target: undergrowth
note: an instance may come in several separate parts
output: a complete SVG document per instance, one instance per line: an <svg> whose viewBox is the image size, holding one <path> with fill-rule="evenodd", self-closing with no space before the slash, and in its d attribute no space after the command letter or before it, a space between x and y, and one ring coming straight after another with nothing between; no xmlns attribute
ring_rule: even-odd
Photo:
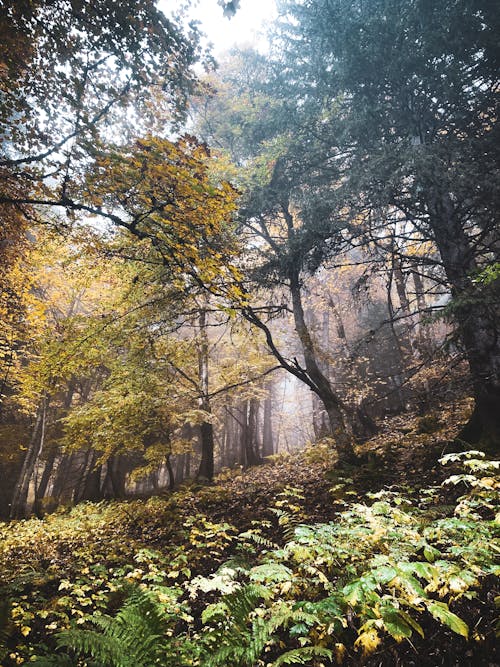
<svg viewBox="0 0 500 667"><path fill-rule="evenodd" d="M456 469L445 482L413 494L387 489L360 499L352 494L350 478L337 476L331 491L332 501L343 507L334 522L309 523L300 488L287 487L276 497L269 519L261 520L242 532L226 522L217 522L202 514L184 515L179 511L188 496L123 504L82 505L47 518L0 525L1 560L7 575L3 590L5 600L0 642L3 667L19 664L118 667L165 665L172 667L278 667L288 665L360 664L394 646L430 641L440 626L451 632L463 649L486 641L493 631L487 622L469 625L460 613L464 603L475 604L485 578L498 575L498 483L495 478L498 462L487 461L479 451L447 455L440 462ZM158 548L144 547L156 541Z"/></svg>

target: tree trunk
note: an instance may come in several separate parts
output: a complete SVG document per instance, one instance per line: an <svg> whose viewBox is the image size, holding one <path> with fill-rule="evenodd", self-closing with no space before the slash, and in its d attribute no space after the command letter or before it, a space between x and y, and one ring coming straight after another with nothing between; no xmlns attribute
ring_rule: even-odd
<svg viewBox="0 0 500 667"><path fill-rule="evenodd" d="M388 269L387 292L387 299L391 330L397 345L401 360L404 363L413 352L412 342L410 332L411 325L410 308L410 304L406 289L406 283L402 266L401 259L398 255L393 230L392 234L390 247L391 253L391 264ZM394 283L400 306L400 308L395 310L392 298L392 287Z"/></svg>
<svg viewBox="0 0 500 667"><path fill-rule="evenodd" d="M316 393L312 392L311 396L312 400L312 423L314 435L317 440L321 440L329 435L330 429L327 415L322 401Z"/></svg>
<svg viewBox="0 0 500 667"><path fill-rule="evenodd" d="M86 500L96 502L102 499L101 480L101 474L102 466L96 466L97 455L94 450L89 450L86 455L83 471L80 482L74 496L75 502L86 501Z"/></svg>
<svg viewBox="0 0 500 667"><path fill-rule="evenodd" d="M168 472L169 482L168 486L171 491L174 489L175 483L175 479L174 472L171 461L170 454L167 454L165 463Z"/></svg>
<svg viewBox="0 0 500 667"><path fill-rule="evenodd" d="M210 418L211 412L211 408L209 396L209 347L206 322L207 314L205 309L200 309L199 314L199 318L200 340L198 353L199 369L199 381L200 391L199 406ZM214 474L214 437L213 426L209 418L200 425L201 460L197 476L197 478L212 481Z"/></svg>
<svg viewBox="0 0 500 667"><path fill-rule="evenodd" d="M10 519L16 519L23 518L27 512L27 502L30 482L40 454L43 448L45 433L46 419L49 401L49 396L45 394L38 408L34 426L32 434L14 493L11 504Z"/></svg>
<svg viewBox="0 0 500 667"><path fill-rule="evenodd" d="M44 502L55 465L58 455L57 447L53 444L49 455L46 459L42 475L40 481L35 490L35 496L34 509L36 513L40 515L45 513L49 509L55 509L57 503L54 495L50 500L49 507ZM67 391L65 394L62 406L62 416L65 416L71 406L75 390L74 380L70 380Z"/></svg>
<svg viewBox="0 0 500 667"><path fill-rule="evenodd" d="M426 311L427 307L425 296L424 284L421 276L417 269L412 269L412 275L419 314L418 333L418 346L423 356L424 356L430 351L430 338L428 329L422 321Z"/></svg>
<svg viewBox="0 0 500 667"><path fill-rule="evenodd" d="M35 503L42 502L47 493L48 488L50 479L51 478L57 456L55 448L53 448L49 455L47 459L45 460L43 472L40 480L37 486L35 496Z"/></svg>
<svg viewBox="0 0 500 667"><path fill-rule="evenodd" d="M392 266L396 288L400 304L402 314L409 318L410 312L410 304L406 289L406 283L402 267L401 261L397 258L393 256L393 266Z"/></svg>
<svg viewBox="0 0 500 667"><path fill-rule="evenodd" d="M76 454L73 451L71 454L63 453L60 458L57 465L57 470L53 484L52 491L52 495L57 505L59 505L67 488L68 473L71 471Z"/></svg>
<svg viewBox="0 0 500 667"><path fill-rule="evenodd" d="M330 434L334 439L339 462L350 464L357 460L354 452L350 430L346 425L341 402L333 390L329 381L320 369L315 353L313 342L308 328L305 321L304 312L302 303L299 271L294 262L290 262L289 275L289 284L291 296L295 329L301 344L306 371L313 384L312 388L324 405L328 418L330 430ZM289 230L289 246L294 247L294 238L292 216L286 209L285 214Z"/></svg>
<svg viewBox="0 0 500 667"><path fill-rule="evenodd" d="M103 486L104 496L113 499L121 499L126 497L126 481L127 475L131 469L130 461L124 455L116 454L108 459L106 465L106 474Z"/></svg>
<svg viewBox="0 0 500 667"><path fill-rule="evenodd" d="M176 455L175 468L175 478L178 484L182 482L184 478L185 460L186 455L187 454L184 453Z"/></svg>
<svg viewBox="0 0 500 667"><path fill-rule="evenodd" d="M213 425L208 422L203 422L200 426L200 437L202 454L197 476L198 479L210 481L213 479L214 471L214 448Z"/></svg>
<svg viewBox="0 0 500 667"><path fill-rule="evenodd" d="M48 486L54 470L54 466L57 456L55 447L53 447L49 456L46 460L41 478L35 490L35 500L33 509L37 516L41 517L47 510L47 502L43 503L47 494ZM53 498L50 503L50 507L55 509L55 499Z"/></svg>
<svg viewBox="0 0 500 667"><path fill-rule="evenodd" d="M226 465L231 468L237 464L240 450L239 446L240 442L239 433L239 429L240 425L229 405L225 406L226 417L225 421L227 433L226 450Z"/></svg>
<svg viewBox="0 0 500 667"><path fill-rule="evenodd" d="M258 453L256 441L257 430L256 427L258 403L256 399L253 398L246 401L243 406L242 439L242 464L246 467L260 464L262 461Z"/></svg>
<svg viewBox="0 0 500 667"><path fill-rule="evenodd" d="M262 444L262 455L264 458L274 454L273 432L272 427L272 385L269 385L269 393L264 402L263 421Z"/></svg>
<svg viewBox="0 0 500 667"><path fill-rule="evenodd" d="M453 313L464 348L471 374L475 401L475 409L469 422L461 433L460 438L471 443L481 442L487 448L498 449L500 441L500 351L499 312L498 302L500 287L498 279L484 290L484 294L478 294L470 276L476 268L474 250L454 209L453 204L448 195L432 197L430 207L432 228L455 303Z"/></svg>
<svg viewBox="0 0 500 667"><path fill-rule="evenodd" d="M189 452L185 454L185 467L183 479L189 479L191 475L191 453Z"/></svg>

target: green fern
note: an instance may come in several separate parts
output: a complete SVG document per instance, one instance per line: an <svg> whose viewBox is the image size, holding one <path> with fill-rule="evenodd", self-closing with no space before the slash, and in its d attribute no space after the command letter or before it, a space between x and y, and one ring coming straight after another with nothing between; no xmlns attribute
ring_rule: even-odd
<svg viewBox="0 0 500 667"><path fill-rule="evenodd" d="M278 508L270 508L270 511L276 515L278 519L278 523L282 530L284 538L288 541L291 541L295 535L295 529L303 520L303 518L290 511Z"/></svg>
<svg viewBox="0 0 500 667"><path fill-rule="evenodd" d="M303 609L303 606L296 603L279 601L272 606L271 611L271 617L268 622L269 633L273 633L280 628L286 629L297 624L302 624L305 628L310 627L318 623L318 617L317 613L311 613Z"/></svg>
<svg viewBox="0 0 500 667"><path fill-rule="evenodd" d="M90 655L105 664L113 665L113 667L149 667L160 659L166 648L164 636L165 625L163 611L149 591L135 591L128 599L115 617L105 616L94 616L91 620L102 632L90 630L70 630L59 634L58 646L71 648L82 654Z"/></svg>
<svg viewBox="0 0 500 667"><path fill-rule="evenodd" d="M321 647L311 646L294 649L283 654L272 664L272 667L280 667L283 665L310 665L311 660L320 659L325 659L333 660L333 653L331 650Z"/></svg>
<svg viewBox="0 0 500 667"><path fill-rule="evenodd" d="M262 598L267 597L267 590L262 586L250 584L232 593L226 595L223 599L226 606L235 626L242 628L245 626L248 616L255 608Z"/></svg>
<svg viewBox="0 0 500 667"><path fill-rule="evenodd" d="M59 633L56 639L59 649L68 649L80 656L91 656L101 667L150 667L155 664L162 665L167 658L169 666L178 664L175 652L169 644L166 634L169 616L153 591L132 589L132 590L122 607L114 617L106 615L92 615L88 620L96 629L73 628ZM47 658L40 658L35 663L38 667L67 664L64 656Z"/></svg>
<svg viewBox="0 0 500 667"><path fill-rule="evenodd" d="M236 667L253 667L271 637L269 626L263 619L257 616L252 619L252 613L269 594L265 587L254 584L249 584L234 592L223 596L222 600L212 608L212 613L205 614L205 620L217 621L211 632L205 634L207 639L206 654L202 663L204 667L224 667L228 665Z"/></svg>
<svg viewBox="0 0 500 667"><path fill-rule="evenodd" d="M238 539L243 540L248 540L254 542L257 546L262 547L269 549L277 549L278 545L261 534L260 529L249 529L249 530L239 534Z"/></svg>

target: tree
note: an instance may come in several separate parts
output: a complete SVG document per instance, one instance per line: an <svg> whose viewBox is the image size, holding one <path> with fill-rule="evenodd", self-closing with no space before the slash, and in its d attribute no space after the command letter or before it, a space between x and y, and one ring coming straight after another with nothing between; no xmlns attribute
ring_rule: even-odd
<svg viewBox="0 0 500 667"><path fill-rule="evenodd" d="M198 43L198 33L195 27L184 28L179 17L167 18L152 0L133 0L122 4L109 0L91 2L87 0L23 1L3 4L0 9L0 38L2 42L0 61L0 137L0 308L0 359L1 367L0 402L13 392L10 382L14 360L27 341L25 302L32 286L23 267L23 255L35 241L31 231L36 224L53 224L65 230L72 216L64 220L54 215L53 204L74 214L89 203L71 199L80 196L75 187L94 158L96 146L102 147L112 134L128 141L130 133L142 132L162 108L163 132L166 124L170 128L183 117L188 96L195 86L196 77L191 68L203 55Z"/></svg>
<svg viewBox="0 0 500 667"><path fill-rule="evenodd" d="M35 340L29 346L28 354L21 365L27 381L21 391L25 401L30 393L30 408L34 415L32 434L15 492L12 515L24 514L29 487L35 472L40 467L40 456L48 441L49 426L66 423L66 431L73 425L71 441L81 451L87 450L79 486L86 486L85 478L105 463L113 493L122 492L127 467L118 463L125 462L128 452L163 448L163 457L168 467L174 428L173 402L160 397L168 379L158 380L158 370L146 368L153 360L143 359L143 372L137 363L137 356L125 352L132 341L123 341L112 322L135 324L140 332L129 332L143 342L179 328L178 320L191 296L202 291L224 294L224 281L232 276L231 253L234 251L231 217L236 191L226 183L213 183L210 177L207 149L188 137L175 143L149 136L129 146L101 152L92 167L73 187L88 201L85 210L113 221L111 229L81 227L80 239L75 235L70 246L83 254L77 261L81 270L80 280L90 280L87 253L97 253L97 260L106 261L100 267L103 277L94 276L102 292L110 291L119 302L102 313L97 301L87 311L76 288L75 295L58 300L47 296L46 282L58 274L54 266L41 262L40 272L48 271L34 285L39 292L40 309L49 313L47 327L56 327L58 335L43 330L35 347ZM111 270L123 263L132 268L121 268L123 291L130 296L120 298L116 289L117 276ZM56 456L50 456L43 468L42 490L47 487ZM99 421L98 416L117 410L111 424L107 419L102 420L102 429L90 429L90 424ZM67 403L62 394L78 395L80 406L72 407L70 398L61 415L60 403ZM128 374L115 367L118 360L131 367ZM142 317L131 321L127 308ZM86 388L76 392L74 388L76 380ZM113 332L120 345L105 335ZM69 261L56 253L58 263ZM88 496L86 491L78 491L78 498ZM110 287L102 288L103 281L110 280ZM126 441L120 431L128 433Z"/></svg>
<svg viewBox="0 0 500 667"><path fill-rule="evenodd" d="M33 482L35 501L40 486L46 487L55 460L53 444L58 420L66 414L76 393L75 377L79 366L71 354L65 363L58 353L60 344L74 325L78 310L84 307L83 298L86 276L75 267L69 271L67 263L72 253L62 246L60 240L40 231L36 239L33 235L23 258L23 270L29 277L29 298L25 299L24 314L24 335L14 356L10 376L11 387L9 401L10 412L18 413L17 420L25 425L25 431L16 438L14 434L6 435L6 441L12 452L19 452L23 444L24 456L16 473L17 481L10 501L11 507L11 516L24 516L30 486ZM12 414L5 413L2 420L5 425L12 419ZM43 474L40 480L35 473L43 464Z"/></svg>
<svg viewBox="0 0 500 667"><path fill-rule="evenodd" d="M61 501L98 500L104 496L123 497L128 474L136 468L136 476L150 474L165 466L173 486L170 457L176 454L185 414L194 408L195 403L178 382L176 366L189 363L189 347L174 337L183 303L177 289L162 283L162 265L154 262L131 262L118 257L103 257L101 253L111 248L86 232L79 238L75 234L71 240L39 233L30 255L30 272L33 295L26 312L31 335L14 365L10 403L18 406L27 424L26 434L11 436L5 431L4 436L12 451L23 445L24 455L16 473L18 479L10 501L12 518L24 516L30 509L29 495L34 499L34 510L43 511ZM127 243L122 239L122 252Z"/></svg>
<svg viewBox="0 0 500 667"><path fill-rule="evenodd" d="M26 237L26 221L13 206L5 208L0 218L0 367L1 371L0 380L0 416L3 412L4 403L10 392L10 378L15 359L26 338L26 310L32 285L29 274L26 270L26 256L28 252L28 245Z"/></svg>
<svg viewBox="0 0 500 667"><path fill-rule="evenodd" d="M178 17L167 18L153 0L131 0L126 3L117 3L112 0L93 2L86 0L45 2L41 0L23 1L3 5L0 15L0 34L4 47L0 70L3 95L0 107L0 130L4 143L0 164L4 181L8 183L20 183L24 190L41 199L47 191L44 180L50 175L50 190L55 200L65 200L67 187L89 154L97 138L109 135L109 127L143 125L155 112L149 104L153 90L163 90L163 97L157 97L169 111L169 121L178 120L184 112L187 98L194 85L195 77L191 67L201 56L196 28L191 25L186 35ZM2 192L2 200L17 198L11 193Z"/></svg>
<svg viewBox="0 0 500 667"><path fill-rule="evenodd" d="M226 181L213 182L210 170L208 149L188 135L175 142L148 136L125 148L118 147L111 153L108 149L99 157L83 186L84 196L89 203L87 210L109 218L115 226L126 229L130 238L139 239L138 244L128 246L128 258L155 263L160 267L159 290L162 283L175 285L183 299L201 293L206 300L212 294L222 299L234 293L234 279L237 274L231 259L237 248L231 220L236 198L236 190ZM208 340L206 334L206 313L203 305L198 308L199 341L198 370L199 408L208 417L200 423L202 455L198 476L211 480L214 472L214 437L208 388Z"/></svg>
<svg viewBox="0 0 500 667"><path fill-rule="evenodd" d="M310 136L330 150L340 186L322 194L322 206L331 220L342 219L346 228L362 215L380 223L378 212L385 207L407 220L422 238L434 240L453 298L452 315L469 364L476 404L473 420L463 435L470 439L497 440L500 427L497 406L500 399L500 338L498 334L498 278L485 284L477 275L498 261L498 204L499 198L497 98L500 51L498 44L498 14L489 1L475 0L442 3L439 7L423 0L381 0L370 3L339 0L294 2L287 0L281 3L282 18L275 36L281 70L274 87L308 119Z"/></svg>
<svg viewBox="0 0 500 667"><path fill-rule="evenodd" d="M259 91L260 81L253 83L248 76L249 63L262 78L266 75L262 60L251 51L236 55L225 69L226 77L219 85L221 92L214 99L214 108L205 108L201 127L208 141L224 148L241 167L239 175L239 184L243 192L238 218L242 236L247 242L243 273L246 281L247 303L239 306L243 316L256 327L263 331L269 348L282 367L307 385L318 397L327 413L330 433L334 436L339 459L347 463L355 461L350 426L345 405L318 362L318 350L305 318L303 299L304 278L311 270L311 255L318 233L301 214L300 203L316 174L305 171L303 159L310 161L312 157L301 146L301 136L290 137L281 115L283 110L272 96ZM290 308L303 362L299 363L296 356L290 360L281 350L262 314L278 313ZM341 237L335 239L331 234L331 253L343 243ZM255 306L264 297L283 305ZM289 299L292 306L285 305Z"/></svg>
<svg viewBox="0 0 500 667"><path fill-rule="evenodd" d="M233 274L231 258L237 249L232 218L236 205L237 191L226 181L212 181L209 150L192 136L185 136L174 142L152 136L147 136L123 147L106 148L98 156L82 183L76 187L88 204L83 210L98 216L107 217L114 226L126 230L128 237L137 239L152 250L150 260L163 267L164 278L185 280L189 277L192 286L212 288L216 291L215 284L229 283ZM138 243L137 254L139 260L145 251ZM133 253L133 246L129 245L126 252ZM178 286L186 289L186 283L181 281Z"/></svg>

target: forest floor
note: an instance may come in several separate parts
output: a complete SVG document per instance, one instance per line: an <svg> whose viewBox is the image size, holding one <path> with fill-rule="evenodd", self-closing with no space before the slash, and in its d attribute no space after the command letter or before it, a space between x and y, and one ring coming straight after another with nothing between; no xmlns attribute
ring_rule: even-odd
<svg viewBox="0 0 500 667"><path fill-rule="evenodd" d="M332 521L343 507L343 502L332 502L332 486L340 480L350 479L348 486L338 490L339 501L344 501L346 496L361 498L368 492L375 493L383 489L402 490L411 495L417 494L420 489L441 483L451 473L437 462L440 457L457 449L455 437L466 420L467 408L466 402L460 402L423 416L408 414L388 418L382 423L378 434L356 448L360 464L340 469L336 468L332 445L326 440L312 445L304 451L293 454L286 453L273 456L263 465L247 469L226 470L217 476L212 486L193 494L190 500L192 510L203 511L215 520L227 520L243 530L249 527L256 518L273 518L269 510L277 494L288 486L300 488L304 496L304 509L309 522Z"/></svg>
<svg viewBox="0 0 500 667"><path fill-rule="evenodd" d="M471 448L465 443L457 443L456 438L470 411L467 400L448 405L423 416L411 413L388 418L382 423L379 433L357 448L360 465L339 469L331 462L331 445L327 440L299 453L275 455L264 465L245 470L224 472L219 475L210 491L201 490L191 498L193 511L203 511L215 521L228 521L243 531L259 519L272 521L274 499L287 487L299 488L303 496L302 505L307 523L334 521L345 508L345 500L358 500L383 489L403 493L409 498L418 498L420 490L438 486L451 475L438 461L444 454ZM451 667L500 667L500 654L496 643L495 628L499 622L496 608L499 602L500 580L488 576L484 581L473 603L465 598L454 606L454 611L473 626L479 624L486 629L482 642L467 646L463 640L443 626L430 628L430 638L412 638L411 642L398 643L389 641L373 657L348 659L344 664L373 666L434 667L440 665ZM462 491L449 487L440 497L442 503L451 506ZM276 531L272 538L280 543L279 527L274 523Z"/></svg>
<svg viewBox="0 0 500 667"><path fill-rule="evenodd" d="M452 510L463 490L461 486L439 487L455 470L443 467L438 461L443 455L457 450L456 436L466 413L464 402L453 406L446 406L426 416L406 415L387 419L378 435L358 447L359 466L338 469L329 441L316 444L299 453L274 455L264 464L248 470L223 470L211 485L187 484L172 494L146 500L117 501L62 510L42 520L0 524L0 567L3 571L4 590L13 601L13 622L7 642L9 648L0 666L24 664L41 649L52 646L51 634L97 609L109 610L110 591L114 590L120 578L145 583L154 581L155 570L153 550L168 558L171 576L179 584L185 572L186 586L193 577L207 577L235 555L239 535L265 525L265 539L279 546L284 543L283 527L276 517L277 499L286 498L290 508L297 499L297 520L309 526L336 522L347 507L366 500L380 491L404 494L409 503L418 503L421 489L438 488L439 511ZM416 634L400 642L387 635L374 652L349 651L335 662L310 662L306 664L426 667L450 666L493 667L500 664L494 633L496 614L494 600L499 593L498 579L490 575L480 578L473 595L451 597L450 609L474 629L476 640L468 640L425 614L420 621L425 639ZM203 599L192 604L190 613L201 616Z"/></svg>

